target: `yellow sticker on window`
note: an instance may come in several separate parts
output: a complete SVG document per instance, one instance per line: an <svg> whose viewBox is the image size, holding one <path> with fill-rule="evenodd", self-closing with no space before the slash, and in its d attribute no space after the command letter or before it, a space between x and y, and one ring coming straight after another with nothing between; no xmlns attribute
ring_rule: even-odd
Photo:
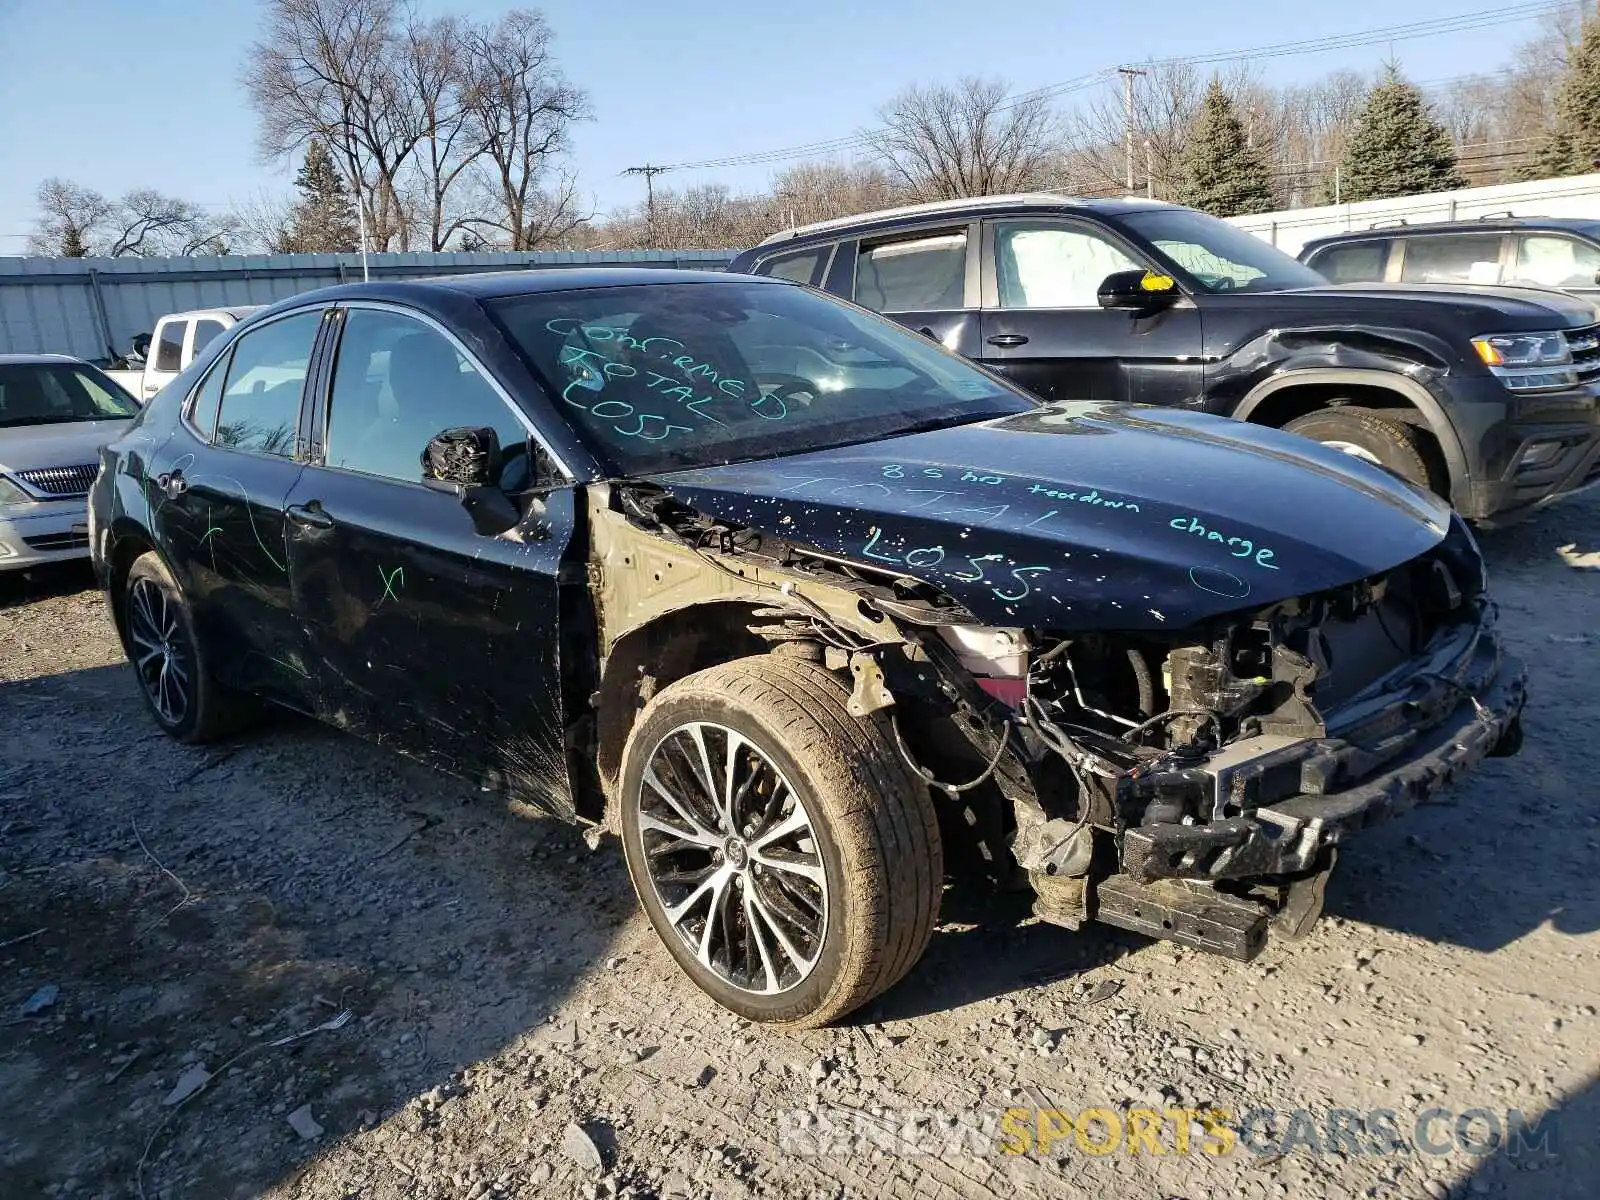
<svg viewBox="0 0 1600 1200"><path fill-rule="evenodd" d="M1171 290L1175 287L1175 281L1171 276L1148 272L1143 277L1141 283L1142 290L1149 292L1163 292Z"/></svg>

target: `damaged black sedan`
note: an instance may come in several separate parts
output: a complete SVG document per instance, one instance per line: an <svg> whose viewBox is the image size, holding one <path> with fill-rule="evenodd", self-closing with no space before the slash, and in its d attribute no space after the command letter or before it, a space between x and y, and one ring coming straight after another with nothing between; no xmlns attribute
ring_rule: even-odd
<svg viewBox="0 0 1600 1200"><path fill-rule="evenodd" d="M1114 403L1042 405L994 375L871 313L782 281L663 271L587 270L341 287L300 296L254 316L212 345L107 451L91 499L92 552L126 651L155 720L174 737L198 742L239 727L263 700L296 709L509 795L617 832L642 906L675 960L715 1000L753 1020L812 1025L842 1016L905 976L930 940L947 871L974 870L1034 890L1039 915L1070 928L1095 919L1248 960L1269 936L1308 928L1343 835L1412 805L1487 755L1515 752L1524 698L1523 668L1501 650L1473 535L1444 503L1370 465L1297 436L1195 413Z"/></svg>

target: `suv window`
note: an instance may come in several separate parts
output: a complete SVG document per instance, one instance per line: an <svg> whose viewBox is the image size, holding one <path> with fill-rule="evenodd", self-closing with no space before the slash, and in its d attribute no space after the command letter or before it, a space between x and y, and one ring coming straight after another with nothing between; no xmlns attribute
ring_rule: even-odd
<svg viewBox="0 0 1600 1200"><path fill-rule="evenodd" d="M235 344L220 402L215 444L234 450L284 457L293 456L301 399L312 349L322 317L321 309L277 320L243 334Z"/></svg>
<svg viewBox="0 0 1600 1200"><path fill-rule="evenodd" d="M422 457L430 440L444 430L459 427L495 428L502 450L501 486L510 492L528 488L527 429L477 368L441 333L421 321L390 311L354 308L347 312L334 370L326 442L326 465L407 482L422 481Z"/></svg>
<svg viewBox="0 0 1600 1200"><path fill-rule="evenodd" d="M870 246L863 244L857 258L854 295L855 302L881 312L953 310L963 308L967 241L965 230Z"/></svg>
<svg viewBox="0 0 1600 1200"><path fill-rule="evenodd" d="M1333 247L1315 254L1308 264L1334 283L1365 282L1383 281L1389 242L1377 240Z"/></svg>
<svg viewBox="0 0 1600 1200"><path fill-rule="evenodd" d="M1114 243L1087 229L1059 225L1019 223L998 224L995 237L999 305L1004 308L1096 308L1099 286L1111 274L1140 267Z"/></svg>
<svg viewBox="0 0 1600 1200"><path fill-rule="evenodd" d="M1404 256L1401 272L1402 282L1492 284L1500 282L1499 262L1502 238L1499 233L1412 237L1404 239Z"/></svg>
<svg viewBox="0 0 1600 1200"><path fill-rule="evenodd" d="M1516 254L1510 282L1526 282L1548 287L1592 289L1600 285L1600 248L1591 243L1560 235L1548 234L1523 234L1516 239Z"/></svg>
<svg viewBox="0 0 1600 1200"><path fill-rule="evenodd" d="M820 283L820 277L832 245L825 244L820 247L789 253L764 260L756 266L754 274L791 280L796 282L815 286Z"/></svg>
<svg viewBox="0 0 1600 1200"><path fill-rule="evenodd" d="M188 322L183 320L165 322L159 329L154 365L156 370L176 373L182 370L182 346Z"/></svg>

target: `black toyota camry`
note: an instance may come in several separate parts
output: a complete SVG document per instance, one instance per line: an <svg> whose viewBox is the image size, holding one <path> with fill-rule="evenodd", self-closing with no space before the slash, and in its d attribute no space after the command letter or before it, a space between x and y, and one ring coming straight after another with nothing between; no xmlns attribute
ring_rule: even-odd
<svg viewBox="0 0 1600 1200"><path fill-rule="evenodd" d="M901 979L929 942L947 873L977 871L1032 888L1040 916L1071 928L1095 919L1248 960L1271 935L1304 932L1344 835L1414 803L1488 754L1515 752L1524 672L1500 647L1474 538L1445 504L1375 466L1289 434L1177 409L1100 403L1042 405L1000 378L869 312L782 280L614 268L334 287L256 313L210 346L107 450L91 498L91 549L123 643L153 717L174 738L199 742L236 729L268 702L306 713L491 788L618 833L643 908L675 960L714 999L753 1020L812 1025L840 1017Z"/></svg>

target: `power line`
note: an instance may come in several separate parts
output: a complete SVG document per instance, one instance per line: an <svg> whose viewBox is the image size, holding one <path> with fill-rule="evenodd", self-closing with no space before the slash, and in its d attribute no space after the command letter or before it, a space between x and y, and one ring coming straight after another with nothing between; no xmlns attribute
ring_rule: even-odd
<svg viewBox="0 0 1600 1200"><path fill-rule="evenodd" d="M1563 11L1570 5L1544 0L1376 29L1274 44L1242 50L1150 60L1149 66L1209 65L1227 62L1243 62L1325 52L1409 40L1516 23ZM865 146L886 131L881 127L831 139L782 148L672 164L666 169L699 170L765 164L811 157L820 157ZM1048 85L1013 95L1000 111L1092 87L1118 75L1118 68L1111 67L1056 84Z"/></svg>

